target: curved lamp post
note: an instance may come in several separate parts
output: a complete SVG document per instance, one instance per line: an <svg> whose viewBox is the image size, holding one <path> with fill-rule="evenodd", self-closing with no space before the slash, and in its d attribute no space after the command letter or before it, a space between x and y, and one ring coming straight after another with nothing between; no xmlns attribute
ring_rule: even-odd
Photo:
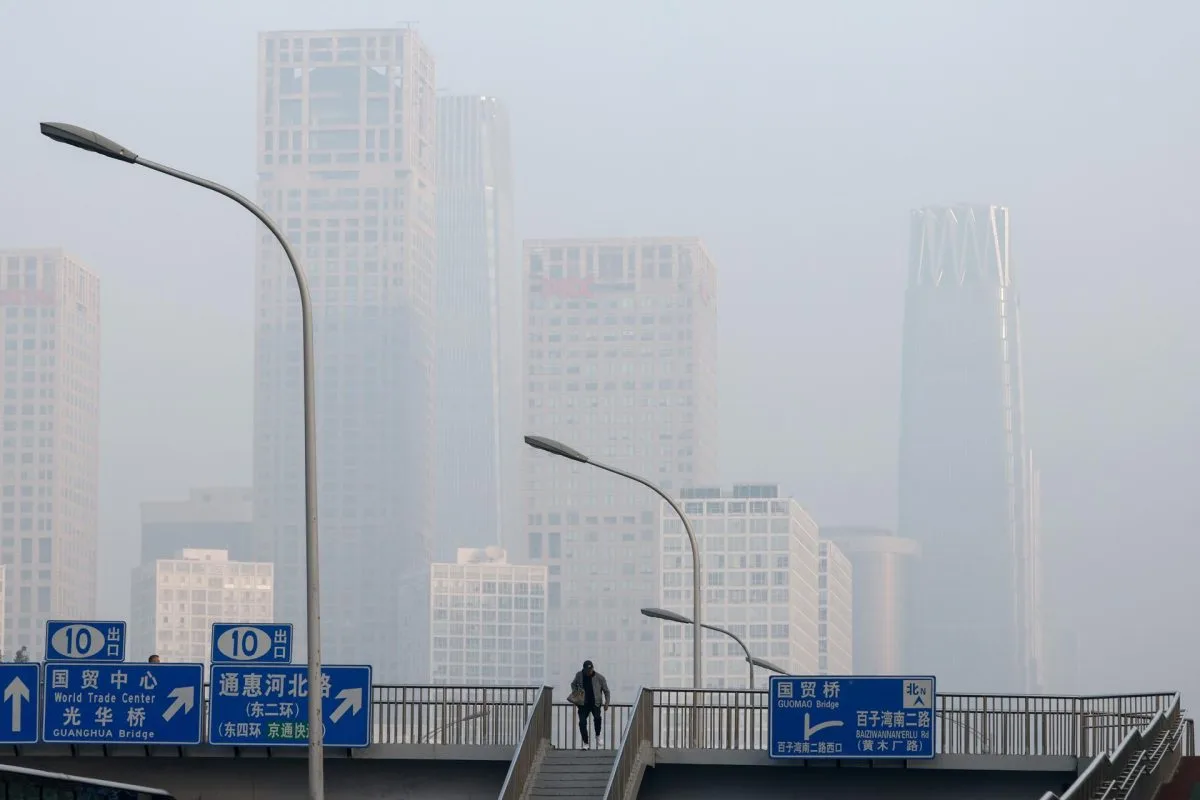
<svg viewBox="0 0 1200 800"><path fill-rule="evenodd" d="M753 691L755 687L754 678L754 667L758 666L773 672L786 675L786 670L765 659L754 657L745 642L732 631L705 623L701 623L702 628L726 635L734 640L744 650L745 658L749 665L749 688ZM687 625L694 624L692 620L683 615L665 609L655 608L644 608L640 610L643 616Z"/></svg>
<svg viewBox="0 0 1200 800"><path fill-rule="evenodd" d="M530 447L576 462L589 465L635 482L651 490L669 504L681 520L690 542L693 562L693 607L694 630L693 639L693 685L697 699L703 687L701 663L702 659L701 614L702 609L701 586L701 570L698 543L689 521L679 504L662 489L644 478L594 460L566 445L546 437L526 435L523 440Z"/></svg>
<svg viewBox="0 0 1200 800"><path fill-rule="evenodd" d="M134 164L207 189L234 201L255 216L273 235L282 247L294 273L300 296L303 343L303 380L307 593L308 715L308 740L309 800L324 800L323 755L322 692L313 688L322 686L320 644L320 613L316 459L315 381L311 300L306 275L283 232L264 210L237 192L220 184L146 159L98 133L71 124L43 122L40 126L41 133L54 141L129 164Z"/></svg>

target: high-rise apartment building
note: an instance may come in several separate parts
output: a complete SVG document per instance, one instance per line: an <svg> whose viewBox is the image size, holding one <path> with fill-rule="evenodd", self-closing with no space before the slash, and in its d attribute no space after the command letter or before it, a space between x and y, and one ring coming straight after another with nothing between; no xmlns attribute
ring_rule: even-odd
<svg viewBox="0 0 1200 800"><path fill-rule="evenodd" d="M684 508L699 542L702 562L703 622L731 631L745 642L753 655L788 669L791 674L817 674L819 670L819 534L816 524L795 499L780 497L776 484L743 484L727 489L700 487L681 490ZM693 611L692 559L688 539L679 518L664 503L662 511L661 561L662 575L661 602L653 604L691 618ZM729 637L709 631L704 638L703 681L709 688L745 688L750 679L743 649ZM653 624L661 626L660 678L656 685L679 687L692 686L693 626L654 620ZM757 689L767 687L770 675L764 670L756 670Z"/></svg>
<svg viewBox="0 0 1200 800"><path fill-rule="evenodd" d="M521 283L513 216L513 182L507 111L497 99L475 95L438 98L437 293L437 361L438 491L436 556L443 561L452 559L456 543L481 547L503 542L502 530L514 530L514 515L520 514L521 382Z"/></svg>
<svg viewBox="0 0 1200 800"><path fill-rule="evenodd" d="M1019 306L1012 262L1009 210L996 206L959 206L921 209L913 213L904 327L899 478L899 533L922 546L909 582L906 670L939 676L939 686L948 691L1029 691L1037 689L1040 652L1037 600L1038 552L1034 482L1025 437Z"/></svg>
<svg viewBox="0 0 1200 800"><path fill-rule="evenodd" d="M0 251L0 313L4 326L4 366L0 376L2 438L0 442L0 562L7 564L4 653L26 647L31 660L41 660L46 619L92 617L95 611L98 520L100 357L100 298L98 278L74 258L57 249Z"/></svg>
<svg viewBox="0 0 1200 800"><path fill-rule="evenodd" d="M436 105L434 60L413 30L343 30L265 33L259 39L258 199L281 225L306 266L312 290L316 353L323 632L324 656L329 662L372 663L378 682L427 680L428 571L431 560L434 501L434 333L436 238ZM277 567L276 620L305 628L305 539L300 310L294 278L276 241L260 227L257 258L254 479L258 558Z"/></svg>
<svg viewBox="0 0 1200 800"><path fill-rule="evenodd" d="M149 564L158 559L175 557L182 549L225 550L232 561L252 561L254 552L253 490L246 487L215 487L191 489L186 500L142 502L141 507L141 564Z"/></svg>
<svg viewBox="0 0 1200 800"><path fill-rule="evenodd" d="M844 675L853 674L854 665L853 656L853 568L849 559L835 543L826 540L819 543L819 547L818 670L821 674Z"/></svg>
<svg viewBox="0 0 1200 800"><path fill-rule="evenodd" d="M218 622L273 622L273 568L272 564L231 561L227 550L189 549L180 550L173 558L161 558L141 565L133 572L131 648L137 656L131 660L144 659L154 652L165 661L208 664L210 659L212 624Z"/></svg>
<svg viewBox="0 0 1200 800"><path fill-rule="evenodd" d="M493 546L486 548L458 548L456 563L435 563L432 567L431 592L431 679L435 684L542 685L545 680L546 613L547 567L540 565L509 564L504 549Z"/></svg>
<svg viewBox="0 0 1200 800"><path fill-rule="evenodd" d="M822 526L822 537L837 544L838 548L849 557L853 568L853 673L867 675L892 675L901 673L906 616L903 609L909 568L920 549L914 541L896 536L892 531L868 526Z"/></svg>
<svg viewBox="0 0 1200 800"><path fill-rule="evenodd" d="M682 487L715 481L717 466L717 340L716 265L698 239L638 238L526 241L524 252L526 287L525 432L553 437L607 463L643 476L677 496ZM562 687L588 658L606 675L617 699L632 700L638 687L656 682L659 623L640 617L640 608L655 605L659 592L659 499L644 487L585 465L526 449L525 467L526 561L548 565L548 683Z"/></svg>

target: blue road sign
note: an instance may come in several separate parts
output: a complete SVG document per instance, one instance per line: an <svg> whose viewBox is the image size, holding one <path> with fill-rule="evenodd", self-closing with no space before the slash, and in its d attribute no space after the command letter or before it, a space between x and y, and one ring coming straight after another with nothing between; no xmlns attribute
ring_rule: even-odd
<svg viewBox="0 0 1200 800"><path fill-rule="evenodd" d="M212 629L211 663L276 663L289 664L292 659L293 626L289 623L214 623Z"/></svg>
<svg viewBox="0 0 1200 800"><path fill-rule="evenodd" d="M36 663L5 663L0 665L0 744L31 744L38 742L38 716L40 673L41 665Z"/></svg>
<svg viewBox="0 0 1200 800"><path fill-rule="evenodd" d="M770 683L769 740L771 757L788 759L930 759L934 757L934 711L935 681L934 677L856 676L818 676L810 677L772 676Z"/></svg>
<svg viewBox="0 0 1200 800"><path fill-rule="evenodd" d="M282 746L306 744L308 733L308 694L307 667L303 665L214 665L211 669L211 690L209 725L209 743L213 745L242 746ZM324 740L327 746L354 748L370 745L371 666L327 666L323 667L323 694Z"/></svg>
<svg viewBox="0 0 1200 800"><path fill-rule="evenodd" d="M197 664L81 664L59 663L46 665L43 711L42 740L48 743L160 744L193 745L201 743L203 665Z"/></svg>
<svg viewBox="0 0 1200 800"><path fill-rule="evenodd" d="M69 621L49 620L46 624L46 649L45 662L123 662L125 658L126 623L122 621Z"/></svg>

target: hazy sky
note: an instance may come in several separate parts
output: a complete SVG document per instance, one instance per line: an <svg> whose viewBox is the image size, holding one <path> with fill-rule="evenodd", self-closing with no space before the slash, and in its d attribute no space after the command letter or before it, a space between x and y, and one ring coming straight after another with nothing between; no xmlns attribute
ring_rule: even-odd
<svg viewBox="0 0 1200 800"><path fill-rule="evenodd" d="M248 483L251 457L253 228L250 217L227 201L155 174L56 146L37 134L39 119L71 121L93 127L149 157L253 191L257 31L278 28L386 27L412 19L436 55L439 86L450 92L498 95L512 111L521 237L605 234L701 235L720 264L722 454L726 480L778 480L824 523L894 523L900 332L909 209L924 204L995 203L1010 206L1024 315L1027 410L1031 439L1042 467L1049 611L1060 625L1078 630L1083 690L1181 687L1200 699L1200 647L1192 630L1200 525L1199 335L1192 321L1197 297L1200 109L1195 100L1200 6L1180 0L1136 4L1106 0L848 0L844 2L657 0L509 0L116 2L0 2L0 247L63 245L100 272L103 287L102 612L125 615L141 500L180 498L191 485Z"/></svg>

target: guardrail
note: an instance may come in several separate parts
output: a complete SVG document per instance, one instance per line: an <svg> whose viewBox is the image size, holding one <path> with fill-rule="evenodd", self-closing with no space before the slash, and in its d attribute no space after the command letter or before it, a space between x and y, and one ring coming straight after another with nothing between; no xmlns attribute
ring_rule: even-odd
<svg viewBox="0 0 1200 800"><path fill-rule="evenodd" d="M1191 721L1182 717L1180 701L1176 695L1168 709L1159 709L1145 726L1128 731L1116 748L1095 758L1072 785L1060 796L1048 791L1040 800L1151 800L1162 785L1174 772L1185 750L1194 749Z"/></svg>
<svg viewBox="0 0 1200 800"><path fill-rule="evenodd" d="M543 686L536 700L511 763L499 796L499 800L518 800L525 795L530 778L536 774L537 768L549 746L553 718L552 711L552 688Z"/></svg>
<svg viewBox="0 0 1200 800"><path fill-rule="evenodd" d="M653 740L653 692L644 688L639 690L638 696L627 721L602 800L634 800L637 796L640 782L650 756Z"/></svg>
<svg viewBox="0 0 1200 800"><path fill-rule="evenodd" d="M1132 728L1145 727L1158 712L1168 710L1176 697L1173 693L1092 696L1044 696L937 694L935 718L936 751L940 754L1001 755L1093 756L1116 750ZM414 685L408 686L376 685L372 697L372 742L376 744L433 744L517 747L542 687ZM765 691L735 690L695 690L651 688L654 748L746 750L765 750L768 745L768 697ZM580 745L576 707L568 703L552 704L550 740L555 748L574 748ZM616 748L632 712L631 704L612 704L604 713L600 747ZM693 726L698 730L694 745L691 738Z"/></svg>

